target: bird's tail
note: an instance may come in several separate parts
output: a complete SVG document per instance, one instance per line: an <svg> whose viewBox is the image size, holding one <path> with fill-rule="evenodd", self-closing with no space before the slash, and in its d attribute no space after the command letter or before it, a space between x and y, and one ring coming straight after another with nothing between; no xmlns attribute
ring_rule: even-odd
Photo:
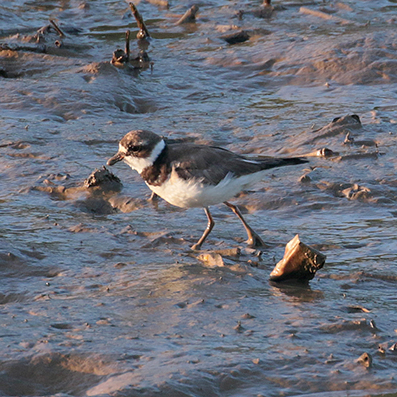
<svg viewBox="0 0 397 397"><path fill-rule="evenodd" d="M302 157L292 157L290 158L273 158L259 159L260 162L263 170L273 168L285 166L303 164L308 162L309 161Z"/></svg>

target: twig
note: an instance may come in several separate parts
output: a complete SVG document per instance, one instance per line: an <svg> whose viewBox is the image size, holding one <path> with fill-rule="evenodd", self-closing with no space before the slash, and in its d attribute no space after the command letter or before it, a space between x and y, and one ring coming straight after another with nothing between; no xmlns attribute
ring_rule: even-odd
<svg viewBox="0 0 397 397"><path fill-rule="evenodd" d="M137 35L138 40L139 39L147 38L151 37L146 27L142 17L137 9L134 4L130 2L129 5L132 12L137 22L138 27L140 30Z"/></svg>
<svg viewBox="0 0 397 397"><path fill-rule="evenodd" d="M300 12L306 14L322 18L328 20L333 20L340 23L346 24L355 23L355 22L341 18L332 15L319 11L310 9L306 7L300 7Z"/></svg>
<svg viewBox="0 0 397 397"><path fill-rule="evenodd" d="M178 25L186 23L190 23L195 22L196 18L196 15L199 9L200 8L196 5L193 5L190 9L186 11L186 12L176 23L176 25Z"/></svg>
<svg viewBox="0 0 397 397"><path fill-rule="evenodd" d="M125 52L126 62L128 62L130 57L130 30L127 30L126 33L126 39Z"/></svg>
<svg viewBox="0 0 397 397"><path fill-rule="evenodd" d="M57 25L54 20L51 19L49 20L52 25L56 31L57 31L60 36L61 37L65 37L65 35L62 31Z"/></svg>

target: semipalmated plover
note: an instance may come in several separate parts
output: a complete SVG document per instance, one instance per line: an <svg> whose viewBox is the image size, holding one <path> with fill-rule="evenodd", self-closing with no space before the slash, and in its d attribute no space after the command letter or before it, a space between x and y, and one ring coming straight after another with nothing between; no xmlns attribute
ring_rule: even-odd
<svg viewBox="0 0 397 397"><path fill-rule="evenodd" d="M191 247L199 250L213 228L214 222L208 207L215 204L224 203L239 217L248 235L248 244L252 246L265 245L261 239L246 222L237 207L227 201L243 190L264 178L265 170L277 167L304 163L308 161L301 158L248 158L219 147L182 142L169 142L153 132L145 130L132 130L120 140L118 152L106 162L110 166L122 160L128 164L131 168L137 171L152 191L169 203L178 207L187 208L200 207L204 208L208 221L207 227L198 242Z"/></svg>

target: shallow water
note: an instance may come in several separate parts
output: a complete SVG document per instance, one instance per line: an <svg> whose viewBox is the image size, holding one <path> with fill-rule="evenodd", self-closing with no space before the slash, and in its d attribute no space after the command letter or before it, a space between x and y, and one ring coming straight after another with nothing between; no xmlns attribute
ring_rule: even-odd
<svg viewBox="0 0 397 397"><path fill-rule="evenodd" d="M174 26L191 4L173 1L168 11L145 2L137 4L153 37L148 52L154 67L139 72L115 68L110 62L113 51L123 46L126 28L137 34L136 24L125 2L111 0L38 2L17 0L0 3L0 42L19 51L0 50L1 95L0 222L1 321L0 394L7 396L57 395L62 396L309 396L324 397L397 395L397 352L389 349L397 340L395 312L397 211L396 207L397 66L396 1L282 2L286 9L262 20L247 12L241 21L235 17L237 10L255 10L260 3L216 1L202 2L196 25ZM260 259L244 249L244 231L236 218L224 205L212 208L216 225L204 249L243 248L241 257L225 257L225 267L207 267L188 248L198 239L207 223L202 209L180 210L160 201L157 207L146 201L150 191L125 164L111 169L124 183L121 192L93 193L82 187L84 179L116 152L118 140L131 129L150 129L162 135L218 145L243 153L257 155L302 155L326 147L340 154L330 158L310 157L310 166L274 170L255 190L236 199L249 222L268 244ZM326 265L308 285L277 284L267 281L272 268L282 258L285 244L299 232L301 240L327 255ZM53 17L67 34L60 49L53 43L60 38L53 32L46 34L46 50L22 39L46 24ZM321 129L337 117L357 113L363 128ZM220 36L234 32L233 26L249 31L250 41L228 46ZM343 24L298 12L301 5L316 10L333 11L333 15L351 22ZM356 361L365 351L373 357L369 369ZM348 130L356 142L343 145ZM305 173L311 178L307 184L298 180ZM68 30L70 26L83 29L78 33Z"/></svg>

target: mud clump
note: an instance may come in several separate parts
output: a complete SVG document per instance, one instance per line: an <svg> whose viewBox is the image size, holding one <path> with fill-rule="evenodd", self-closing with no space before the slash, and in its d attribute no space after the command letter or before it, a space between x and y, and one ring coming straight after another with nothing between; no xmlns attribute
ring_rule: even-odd
<svg viewBox="0 0 397 397"><path fill-rule="evenodd" d="M111 172L104 166L102 168L94 170L90 175L84 182L84 187L88 188L99 187L102 189L115 191L121 190L122 184L119 178Z"/></svg>

